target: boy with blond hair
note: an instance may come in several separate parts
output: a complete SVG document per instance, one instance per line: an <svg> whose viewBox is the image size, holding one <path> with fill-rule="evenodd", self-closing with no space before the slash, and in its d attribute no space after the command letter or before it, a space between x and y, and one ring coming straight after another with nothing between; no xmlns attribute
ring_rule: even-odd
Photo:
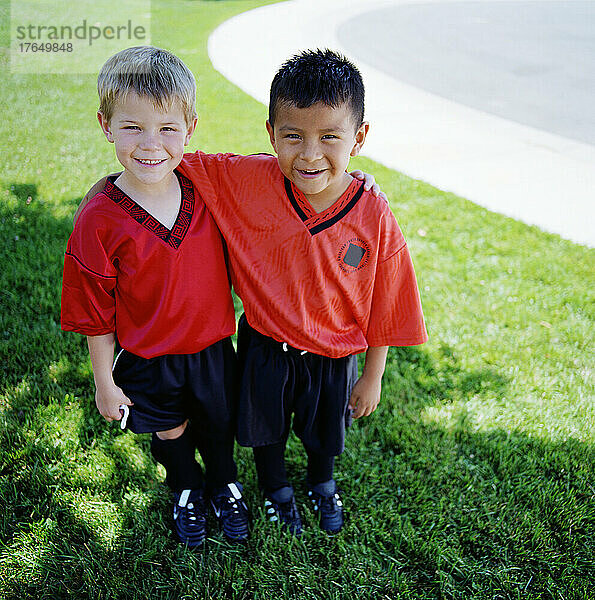
<svg viewBox="0 0 595 600"><path fill-rule="evenodd" d="M66 248L62 300L62 329L86 335L94 374L97 409L107 421L126 419L121 423L135 433L152 433L151 453L166 468L166 480L174 495L174 528L179 541L193 548L202 544L206 536L206 501L209 497L227 539L237 542L248 538L248 515L233 456L234 441L236 357L230 338L235 331L235 316L221 236L203 201L202 193L177 168L196 125L194 77L181 60L165 50L146 46L126 49L109 58L98 75L99 124L125 170L118 176L108 178L105 188L82 209ZM194 455L197 445L206 468L205 476Z"/></svg>

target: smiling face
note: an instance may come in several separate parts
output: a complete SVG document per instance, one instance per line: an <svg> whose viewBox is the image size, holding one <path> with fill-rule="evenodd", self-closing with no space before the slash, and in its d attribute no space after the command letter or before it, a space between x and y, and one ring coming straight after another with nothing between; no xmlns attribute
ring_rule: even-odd
<svg viewBox="0 0 595 600"><path fill-rule="evenodd" d="M329 207L339 198L353 180L346 172L350 157L358 154L367 134L368 124L364 123L358 128L355 124L349 105L345 103L335 108L319 102L307 108L299 108L292 104L280 103L276 108L274 126L267 121L267 127L273 147L278 155L278 162L282 173L301 190L312 205L319 212Z"/></svg>
<svg viewBox="0 0 595 600"><path fill-rule="evenodd" d="M184 152L184 147L188 144L196 125L196 118L189 126L186 122L182 109L175 100L166 111L159 111L150 99L139 95L134 92L129 92L124 100L118 102L109 121L104 118L102 113L98 113L98 120L109 142L114 143L117 157L125 170L123 176L131 187L146 192L148 187L166 186L169 182L173 171L180 163Z"/></svg>

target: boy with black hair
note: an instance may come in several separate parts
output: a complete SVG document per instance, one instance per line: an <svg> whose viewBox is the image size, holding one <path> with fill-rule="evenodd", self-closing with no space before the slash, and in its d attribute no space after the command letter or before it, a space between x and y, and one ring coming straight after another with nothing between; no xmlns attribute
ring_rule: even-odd
<svg viewBox="0 0 595 600"><path fill-rule="evenodd" d="M248 538L248 515L233 456L236 401L236 357L230 338L235 330L235 316L221 237L199 191L177 168L196 126L195 79L183 62L165 50L146 46L129 48L114 55L103 66L98 77L99 123L108 141L115 144L116 156L125 169L119 176L109 178L105 186L80 212L65 253L62 301L62 329L87 335L96 388L96 406L107 421L120 420L134 433L152 432L151 453L166 469L166 480L174 494L174 529L180 541L190 547L201 546L206 536L205 494L209 495L226 537L236 543ZM206 468L205 478L194 456L197 444ZM114 344L120 349L114 362Z"/></svg>
<svg viewBox="0 0 595 600"><path fill-rule="evenodd" d="M268 516L299 536L303 526L285 468L284 453L291 425L304 446L308 457L307 478L308 493L324 531L335 534L344 526L343 505L333 474L335 457L343 451L346 421L371 414L378 406L388 346L418 345L427 339L415 274L405 240L387 203L366 190L345 171L351 156L358 155L370 126L364 120L364 88L360 73L347 59L327 49L296 54L281 67L272 82L267 129L277 157L191 154L184 157L180 167L205 193L205 199L228 245L233 285L246 310L240 321L238 339L241 374L238 440L241 445L252 447ZM362 373L358 380L356 354L367 352Z"/></svg>

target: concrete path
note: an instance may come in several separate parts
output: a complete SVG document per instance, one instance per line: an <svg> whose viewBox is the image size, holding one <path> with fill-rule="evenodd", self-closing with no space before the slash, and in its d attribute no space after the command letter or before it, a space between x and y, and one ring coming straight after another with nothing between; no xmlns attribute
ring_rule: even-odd
<svg viewBox="0 0 595 600"><path fill-rule="evenodd" d="M243 13L222 24L209 38L209 55L216 69L246 92L266 104L270 82L279 65L292 54L305 48L326 47L336 49L350 57L361 69L366 86L366 118L372 125L363 153L377 161L442 189L454 192L487 208L521 220L585 245L595 246L595 146L514 122L444 98L397 79L373 50L387 32L377 19L378 35L361 36L356 45L347 33L359 21L367 25L380 14L385 14L384 23L398 17L398 10L407 7L428 5L427 0L292 0ZM442 11L451 0L430 2ZM437 64L445 57L435 56Z"/></svg>
<svg viewBox="0 0 595 600"><path fill-rule="evenodd" d="M340 43L358 58L400 81L470 107L567 138L595 145L595 2L591 0L551 0L547 2L483 0L474 1L415 3L394 5L367 12L364 17L356 17L342 23L336 32Z"/></svg>

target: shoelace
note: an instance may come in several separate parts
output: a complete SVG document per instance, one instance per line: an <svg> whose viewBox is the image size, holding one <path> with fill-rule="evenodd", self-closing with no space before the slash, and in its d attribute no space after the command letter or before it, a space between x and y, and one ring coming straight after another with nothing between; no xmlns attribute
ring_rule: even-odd
<svg viewBox="0 0 595 600"><path fill-rule="evenodd" d="M187 521L197 521L197 512L200 508L195 506L193 502L188 502L188 498L190 494L190 490L184 490L181 495L178 504L178 515Z"/></svg>
<svg viewBox="0 0 595 600"><path fill-rule="evenodd" d="M316 510L320 510L321 514L325 517L331 517L335 515L338 509L342 509L343 505L342 501L338 492L337 492L332 496L327 497L321 496L317 500L312 499Z"/></svg>
<svg viewBox="0 0 595 600"><path fill-rule="evenodd" d="M270 521L277 521L281 513L293 523L297 523L299 514L296 505L291 501L283 503L276 503L274 504L267 499L265 502L265 508L267 508L267 512Z"/></svg>
<svg viewBox="0 0 595 600"><path fill-rule="evenodd" d="M222 511L226 513L226 514L230 514L234 516L241 516L241 508L236 499L232 496L227 498L227 506L222 506Z"/></svg>
<svg viewBox="0 0 595 600"><path fill-rule="evenodd" d="M266 499L264 504L266 511L269 516L269 520L273 522L278 520L278 512L273 503Z"/></svg>
<svg viewBox="0 0 595 600"><path fill-rule="evenodd" d="M241 516L241 509L246 507L239 504L243 499L242 495L235 483L231 483L233 484L228 484L228 488L231 493L226 499L227 501L227 506L222 506L221 510L227 514L231 513L234 517L237 516Z"/></svg>
<svg viewBox="0 0 595 600"><path fill-rule="evenodd" d="M187 507L188 510L189 520L195 521L196 520L196 516L193 503L189 503Z"/></svg>

